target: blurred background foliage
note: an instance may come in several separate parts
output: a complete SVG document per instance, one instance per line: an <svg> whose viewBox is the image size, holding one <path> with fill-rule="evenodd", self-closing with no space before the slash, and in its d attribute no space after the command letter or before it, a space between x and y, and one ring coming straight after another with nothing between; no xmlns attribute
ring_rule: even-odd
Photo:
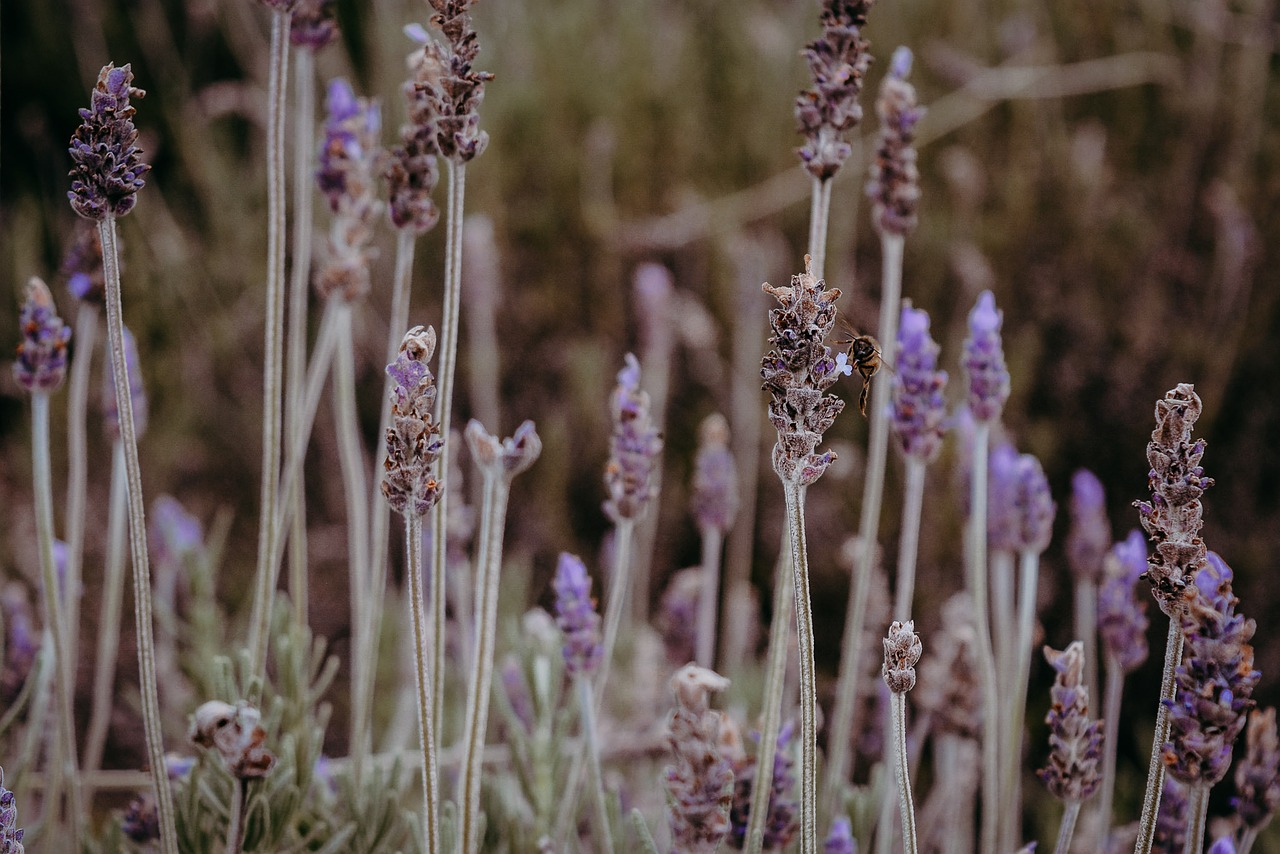
<svg viewBox="0 0 1280 854"><path fill-rule="evenodd" d="M931 313L956 401L964 395L957 362L967 310L988 286L1005 312L1004 335L1014 387L1005 418L1011 439L1042 460L1059 503L1058 536L1044 559L1045 639L1061 647L1069 636L1069 581L1062 549L1071 472L1087 466L1103 479L1117 539L1138 522L1130 502L1146 495L1145 449L1155 400L1179 381L1194 382L1205 403L1206 470L1218 482L1205 499L1205 540L1235 568L1243 612L1257 618L1261 702L1274 702L1280 682L1280 644L1269 635L1280 605L1270 574L1280 550L1280 241L1280 131L1275 0L1095 0L1075 5L996 0L881 0L865 30L877 58L863 95L865 140L877 129L872 102L890 51L905 43L918 55L913 80L931 111L921 126L922 224L907 244L904 295ZM807 79L799 49L819 32L813 0L490 0L476 6L482 69L494 72L481 113L492 143L468 172L468 210L493 218L501 277L497 352L468 352L465 308L458 423L479 408L467 378L497 367L502 433L533 417L547 445L541 463L514 486L507 542L514 561L533 568L530 595L541 595L559 549L594 555L608 524L600 510L610 388L625 351L654 346L631 278L639 262L659 261L674 273L666 464L653 561L656 580L698 560L697 534L687 516L687 486L700 418L732 407L734 333L758 336L756 359L765 350L761 280L779 282L802 267L809 183L796 162L792 101ZM246 608L257 513L265 229L264 130L268 15L250 0L8 0L0 11L0 280L0 341L16 342L17 294L30 274L52 278L65 318L75 313L56 270L76 219L65 201L68 141L101 64L130 62L147 97L137 105L143 148L155 166L135 212L123 221L126 319L138 336L153 416L141 449L147 493L173 492L205 520L226 506L235 513L219 590L231 609ZM828 437L844 462L809 493L819 665L833 675L848 580L838 548L856 528L865 423L851 406ZM318 55L318 83L341 74L383 102L385 142L403 120L404 23L428 19L427 5L409 0L339 0L342 41ZM879 245L861 209L865 170L854 157L836 180L826 279L845 292L841 308L860 331L876 331ZM33 570L26 407L6 370L0 377L0 564L8 574ZM930 473L917 612L926 642L942 599L961 585L955 442ZM310 459L309 510L317 583L344 589L343 507L328 406L322 406ZM361 414L369 448L375 441L394 240L384 228L374 290L357 318ZM444 236L439 228L419 241L412 320L438 325ZM776 555L782 494L766 462L762 465L752 572L764 586ZM345 654L346 598L314 596L314 626ZM91 476L89 581L105 517L106 467ZM881 534L889 566L896 543L899 471L892 462ZM1148 719L1159 667L1149 664L1128 696L1136 717ZM1145 745L1125 742L1139 766Z"/></svg>

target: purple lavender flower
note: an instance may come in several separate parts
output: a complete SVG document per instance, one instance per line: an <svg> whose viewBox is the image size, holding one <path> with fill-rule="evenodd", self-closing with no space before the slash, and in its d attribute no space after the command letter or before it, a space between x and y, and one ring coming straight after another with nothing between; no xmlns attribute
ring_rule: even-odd
<svg viewBox="0 0 1280 854"><path fill-rule="evenodd" d="M1236 854L1236 848L1230 836L1224 836L1214 841L1205 854Z"/></svg>
<svg viewBox="0 0 1280 854"><path fill-rule="evenodd" d="M833 177L852 150L843 136L858 124L862 117L862 109L858 101L865 73L871 62L868 42L860 35L873 0L825 0L821 14L822 36L808 45L804 53L813 82L813 88L800 92L795 104L795 115L799 132L807 138L798 153L806 169L815 177L824 180Z"/></svg>
<svg viewBox="0 0 1280 854"><path fill-rule="evenodd" d="M1156 820L1152 850L1164 854L1180 854L1184 851L1189 808L1186 787L1170 775L1166 775L1163 787Z"/></svg>
<svg viewBox="0 0 1280 854"><path fill-rule="evenodd" d="M1156 425L1148 446L1150 502L1136 502L1142 525L1155 545L1145 575L1162 610L1174 620L1182 607L1183 592L1205 563L1206 546L1198 535L1202 525L1200 496L1213 482L1199 465L1207 444L1203 439L1191 440L1192 429L1202 410L1202 404L1192 385L1183 383L1170 391L1156 405Z"/></svg>
<svg viewBox="0 0 1280 854"><path fill-rule="evenodd" d="M0 671L0 705L7 708L19 694L29 675L39 649L39 632L36 626L27 588L18 582L8 582L0 590L0 608L6 633L5 637L3 667Z"/></svg>
<svg viewBox="0 0 1280 854"><path fill-rule="evenodd" d="M135 206L137 191L144 186L143 176L150 170L136 145L137 131L132 120L136 111L130 102L130 98L142 98L146 92L132 86L133 75L129 63L117 69L109 63L101 71L88 108L78 111L83 121L72 138L69 150L74 164L69 176L72 180L68 197L74 210L85 219L99 220L127 215Z"/></svg>
<svg viewBox="0 0 1280 854"><path fill-rule="evenodd" d="M572 676L587 676L597 667L603 655L600 632L600 618L590 594L591 580L582 561L570 553L561 553L553 586L556 593L557 622L564 637L563 653L567 671Z"/></svg>
<svg viewBox="0 0 1280 854"><path fill-rule="evenodd" d="M422 516L439 500L441 489L433 469L443 446L439 425L431 419L437 392L427 362L435 350L436 338L434 329L417 326L406 332L395 361L386 367L387 373L396 382L391 392L392 410L392 425L386 432L387 459L381 489L394 511Z"/></svg>
<svg viewBox="0 0 1280 854"><path fill-rule="evenodd" d="M1010 394L1010 378L1006 366L1000 337L1003 315L996 307L993 294L988 290L982 292L968 317L969 335L964 344L963 366L969 383L968 403L975 419L980 422L993 422L997 420Z"/></svg>
<svg viewBox="0 0 1280 854"><path fill-rule="evenodd" d="M444 48L430 37L420 25L412 24L405 28L405 34L418 45L407 59L411 78L402 86L408 109L408 123L401 128L401 143L391 150L386 175L389 187L389 213L396 228L410 228L419 235L432 228L439 220L439 212L431 197L439 177L437 158L440 153L437 138L437 115L435 103L426 92L438 90L440 77L447 68L448 58Z"/></svg>
<svg viewBox="0 0 1280 854"><path fill-rule="evenodd" d="M1072 498L1070 506L1071 526L1066 546L1069 565L1079 579L1091 581L1096 584L1103 580L1103 562L1111 542L1111 529L1106 511L1105 496L1102 484L1094 474L1085 468L1074 472L1072 480Z"/></svg>
<svg viewBox="0 0 1280 854"><path fill-rule="evenodd" d="M604 504L604 511L615 524L639 517L655 495L654 473L664 442L651 420L649 395L640 389L640 367L635 355L627 353L624 366L617 375L617 385L611 397L611 408L614 426L611 441L611 453L603 476L609 497Z"/></svg>
<svg viewBox="0 0 1280 854"><path fill-rule="evenodd" d="M1015 447L1007 441L999 441L992 446L988 458L988 544L990 549L1012 552L1018 551L1022 542L1022 519L1018 505L1020 457Z"/></svg>
<svg viewBox="0 0 1280 854"><path fill-rule="evenodd" d="M902 306L895 353L896 370L892 379L891 426L902 454L927 462L935 458L941 446L946 427L945 422L946 406L944 396L948 374L936 368L940 348L929 333L930 319L927 312L913 308L908 299Z"/></svg>
<svg viewBox="0 0 1280 854"><path fill-rule="evenodd" d="M526 734L532 733L535 722L535 716L533 702L525 676L518 660L513 656L508 655L504 660L501 672L501 681L505 698L514 716L524 730Z"/></svg>
<svg viewBox="0 0 1280 854"><path fill-rule="evenodd" d="M67 289L76 300L98 304L103 302L105 295L105 279L101 243L96 226L78 219L74 236L63 257L60 268L62 274L67 277Z"/></svg>
<svg viewBox="0 0 1280 854"><path fill-rule="evenodd" d="M709 694L727 689L729 680L705 668L689 663L671 678L671 686L677 702L669 723L669 741L674 763L666 768L665 777L668 801L667 815L675 849L684 852L714 854L730 828L729 809L733 799L733 772L729 762L720 752L721 715L709 708Z"/></svg>
<svg viewBox="0 0 1280 854"><path fill-rule="evenodd" d="M375 193L376 166L380 155L378 144L381 122L379 109L376 102L356 97L347 80L339 78L330 83L326 102L328 115L316 178L320 189L334 215L326 244L327 254L318 273L315 285L323 298L336 294L349 301L364 295L370 289L369 268L371 254L372 226L380 209Z"/></svg>
<svg viewBox="0 0 1280 854"><path fill-rule="evenodd" d="M197 761L195 756L185 755L170 752L165 755L166 774L169 781L174 782L184 779L190 774Z"/></svg>
<svg viewBox="0 0 1280 854"><path fill-rule="evenodd" d="M148 411L147 398L142 380L142 374L135 337L127 327L123 329L123 346L136 435L140 437L145 433L148 421ZM104 427L107 436L113 443L120 438L119 412L115 392L113 359L107 358L105 364L102 399Z"/></svg>
<svg viewBox="0 0 1280 854"><path fill-rule="evenodd" d="M1103 721L1088 719L1088 690L1083 684L1084 651L1081 641L1074 641L1062 653L1045 646L1044 652L1047 662L1058 672L1051 690L1051 707L1045 721L1050 727L1050 753L1047 766L1036 772L1053 795L1063 801L1082 801L1090 797L1100 785L1103 732Z"/></svg>
<svg viewBox="0 0 1280 854"><path fill-rule="evenodd" d="M661 635L668 663L677 667L696 659L697 625L703 581L703 570L701 566L683 568L672 574L662 595L655 623Z"/></svg>
<svg viewBox="0 0 1280 854"><path fill-rule="evenodd" d="M159 818L154 799L150 794L138 794L133 797L121 819L121 831L124 836L136 843L143 844L160 840Z"/></svg>
<svg viewBox="0 0 1280 854"><path fill-rule="evenodd" d="M1269 707L1262 710L1254 710L1249 713L1246 734L1246 751L1236 768L1234 779L1237 794L1231 799L1232 808L1246 828L1257 832L1269 824L1280 801L1280 738L1277 734L1276 710Z"/></svg>
<svg viewBox="0 0 1280 854"><path fill-rule="evenodd" d="M1021 454L1017 460L1015 503L1019 524L1018 551L1028 551L1039 554L1046 549L1051 539L1053 522L1056 511L1056 504L1052 499L1047 479L1039 462L1032 454Z"/></svg>
<svg viewBox="0 0 1280 854"><path fill-rule="evenodd" d="M492 73L474 71L473 67L479 48L469 9L472 0L428 0L434 11L432 22L444 35L448 50L439 52L446 60L438 76L429 77L420 84L436 115L437 145L442 156L460 164L475 158L487 147L488 134L478 128L479 108L483 100L485 83L492 79Z"/></svg>
<svg viewBox="0 0 1280 854"><path fill-rule="evenodd" d="M301 48L317 51L334 42L338 36L338 27L336 17L336 0L298 0L297 5L291 17L290 40L293 45Z"/></svg>
<svg viewBox="0 0 1280 854"><path fill-rule="evenodd" d="M906 693L914 687L916 680L915 666L919 661L922 651L922 644L920 638L914 631L914 621L905 622L893 621L888 630L887 636L882 640L884 657L882 668L882 678L892 693L899 694Z"/></svg>
<svg viewBox="0 0 1280 854"><path fill-rule="evenodd" d="M810 259L806 258L806 272L792 277L790 287L763 286L781 305L769 312L771 350L763 356L761 372L764 389L770 393L769 417L779 436L773 450L773 467L784 482L805 486L815 483L835 459L834 451L817 452L817 446L845 405L842 400L825 392L839 376L830 348L825 343L836 321L835 301L841 296L838 289L825 289L825 283L810 272Z"/></svg>
<svg viewBox="0 0 1280 854"><path fill-rule="evenodd" d="M833 820L830 832L824 844L824 854L857 854L857 841L852 837L851 824L848 818L844 816L839 816Z"/></svg>
<svg viewBox="0 0 1280 854"><path fill-rule="evenodd" d="M1251 696L1261 675L1254 668L1253 648L1248 642L1255 632L1255 622L1234 612L1239 600L1232 592L1232 570L1216 555L1210 552L1205 566L1194 575L1194 583L1188 586L1179 618L1187 650L1182 664L1175 669L1176 692L1173 700L1166 700L1170 721L1170 735L1162 750L1168 773L1187 784L1214 784L1224 777L1230 765L1233 742L1244 727L1248 710L1254 705Z"/></svg>
<svg viewBox="0 0 1280 854"><path fill-rule="evenodd" d="M763 831L763 846L765 850L781 850L789 844L798 830L799 806L795 798L795 761L791 747L795 726L794 721L787 721L781 727L777 738L768 811ZM736 771L733 804L730 814L731 826L729 841L734 848L743 849L748 824L753 790L760 773L754 759L743 759Z"/></svg>
<svg viewBox="0 0 1280 854"><path fill-rule="evenodd" d="M731 527L738 508L738 490L736 464L729 446L729 429L727 420L717 412L705 418L699 429L699 447L696 458L691 501L691 510L700 530L714 530L723 535Z"/></svg>
<svg viewBox="0 0 1280 854"><path fill-rule="evenodd" d="M942 611L942 628L921 666L921 687L912 694L920 709L932 717L935 731L975 743L981 736L983 707L975 648L976 640L971 597L964 591L952 596L944 605Z"/></svg>
<svg viewBox="0 0 1280 854"><path fill-rule="evenodd" d="M875 159L872 164L865 193L872 202L872 220L880 233L905 236L914 231L917 223L916 209L920 194L916 151L913 146L916 125L925 112L918 104L915 89L906 79L910 72L913 58L909 48L898 46L893 55L889 72L882 81L876 109L881 125Z"/></svg>
<svg viewBox="0 0 1280 854"><path fill-rule="evenodd" d="M24 830L17 827L17 807L14 793L3 786L3 769L0 767L0 851L4 854L23 854L24 848L22 841L24 834Z"/></svg>
<svg viewBox="0 0 1280 854"><path fill-rule="evenodd" d="M1146 539L1135 528L1124 541L1115 544L1104 561L1104 578L1098 593L1098 630L1108 655L1115 659L1124 672L1131 672L1141 665L1148 657L1146 602L1136 596L1136 586L1147 565Z"/></svg>
<svg viewBox="0 0 1280 854"><path fill-rule="evenodd" d="M153 501L150 512L149 538L157 565L182 568L188 556L199 553L204 548L201 522L188 512L178 500L168 495L160 495Z"/></svg>
<svg viewBox="0 0 1280 854"><path fill-rule="evenodd" d="M51 293L43 281L33 276L28 282L19 321L22 337L17 349L17 358L13 366L14 376L19 385L31 392L49 392L57 389L64 380L67 361L67 347L71 337L71 330L57 314Z"/></svg>

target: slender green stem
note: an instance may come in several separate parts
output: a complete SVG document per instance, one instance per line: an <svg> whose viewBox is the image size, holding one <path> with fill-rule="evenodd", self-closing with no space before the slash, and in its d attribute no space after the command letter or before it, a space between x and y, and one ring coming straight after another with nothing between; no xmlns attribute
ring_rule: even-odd
<svg viewBox="0 0 1280 854"><path fill-rule="evenodd" d="M295 51L295 97L293 165L293 248L288 303L286 347L288 404L285 409L285 430L291 442L296 439L302 415L306 362L308 288L312 254L313 207L311 202L313 165L315 148L314 127L315 99L314 52L306 48ZM297 480L290 493L291 512L289 516L289 587L296 625L304 626L308 623L309 601L308 565L303 484Z"/></svg>
<svg viewBox="0 0 1280 854"><path fill-rule="evenodd" d="M103 596L99 620L91 717L87 734L83 768L87 774L99 769L109 725L113 700L123 601L125 569L125 547L127 512L127 488L124 453L121 442L117 441L114 446L108 519L107 549ZM85 803L92 804L92 796L88 793Z"/></svg>
<svg viewBox="0 0 1280 854"><path fill-rule="evenodd" d="M582 726L587 749L586 763L589 770L593 802L596 814L596 833L599 850L607 854L613 854L614 848L600 761L600 749L594 708L595 704L590 680L580 676L575 679L577 683Z"/></svg>
<svg viewBox="0 0 1280 854"><path fill-rule="evenodd" d="M1098 824L1100 845L1106 850L1111 828L1117 757L1117 743L1123 686L1125 673L1115 655L1107 654L1106 659L1106 683L1104 706L1104 763L1098 809L1100 820Z"/></svg>
<svg viewBox="0 0 1280 854"><path fill-rule="evenodd" d="M831 196L832 180L819 178L815 176L812 180L811 204L808 243L808 253L811 259L811 271L815 278L823 278Z"/></svg>
<svg viewBox="0 0 1280 854"><path fill-rule="evenodd" d="M1006 704L1008 711L1001 799L1002 811L1006 818L1002 825L1001 851L1012 850L1018 845L1017 837L1021 824L1021 759L1028 687L1032 652L1039 569L1039 554L1032 549L1020 551L1016 635L1009 654L1012 658L1011 675L1013 683L1007 696L1013 699Z"/></svg>
<svg viewBox="0 0 1280 854"><path fill-rule="evenodd" d="M248 781L237 779L233 780L228 828L225 849L226 854L240 854L243 848L244 837L246 828L245 824L244 805Z"/></svg>
<svg viewBox="0 0 1280 854"><path fill-rule="evenodd" d="M709 669L713 667L717 635L717 617L720 581L720 558L723 534L717 527L702 528L702 589L699 600L699 615L697 623L696 660L699 665Z"/></svg>
<svg viewBox="0 0 1280 854"><path fill-rule="evenodd" d="M1014 583L1015 569L1015 555L1013 551L995 548L988 553L990 588L989 601L993 651L1001 691L1012 690L1018 653L1016 651L1014 633L1016 628ZM1006 722L1008 709L1002 709Z"/></svg>
<svg viewBox="0 0 1280 854"><path fill-rule="evenodd" d="M1075 637L1081 640L1084 646L1085 662L1085 684L1088 690L1091 705L1090 714L1095 714L1100 697L1097 661L1097 587L1092 579L1081 578L1076 580L1075 589Z"/></svg>
<svg viewBox="0 0 1280 854"><path fill-rule="evenodd" d="M54 529L50 451L49 400L47 392L36 390L32 396L33 429L32 435L33 469L36 522L46 619L53 640L55 685L58 706L56 738L62 743L55 753L60 759L52 764L67 786L68 810L74 836L75 847L79 849L84 833L84 815L81 805L81 790L76 759L75 725L73 708L74 692L73 668L66 645L68 636L64 606L65 583L58 578L54 555ZM56 786L50 801L55 805L61 794L61 786Z"/></svg>
<svg viewBox="0 0 1280 854"><path fill-rule="evenodd" d="M801 720L800 829L802 854L815 854L817 845L817 704L812 615L809 587L807 550L804 516L805 487L787 481L784 487L792 562L800 673L800 702Z"/></svg>
<svg viewBox="0 0 1280 854"><path fill-rule="evenodd" d="M889 383L879 382L873 385L869 412L870 430L859 530L860 544L847 608L842 642L836 701L830 730L829 755L824 787L829 803L852 773L851 734L859 687L859 664L870 582L875 556L883 496L889 425ZM881 343L889 347L896 339L899 317L904 239L897 235L883 235L882 240L883 270L879 332Z"/></svg>
<svg viewBox="0 0 1280 854"><path fill-rule="evenodd" d="M1077 800L1072 800L1066 802L1063 816L1055 849L1055 854L1070 854L1070 845L1081 807L1081 802Z"/></svg>
<svg viewBox="0 0 1280 854"><path fill-rule="evenodd" d="M783 551L779 556L774 579L774 592L761 715L761 737L757 751L756 772L757 783L753 786L748 826L745 836L747 854L760 854L763 843L763 830L768 817L778 734L781 723L781 709L785 690L786 668L789 649L789 634L794 611L793 574L786 558L787 552Z"/></svg>
<svg viewBox="0 0 1280 854"><path fill-rule="evenodd" d="M451 425L452 397L455 374L461 292L462 241L466 164L448 160L449 179L446 218L446 261L437 382L436 421L447 438ZM445 440L440 453L437 470L443 487L431 517L432 545L432 608L436 738L442 738L443 699L447 666L446 656L447 548L448 490L447 486L451 442Z"/></svg>
<svg viewBox="0 0 1280 854"><path fill-rule="evenodd" d="M477 557L475 643L472 679L469 688L466 716L465 755L460 783L462 854L475 854L480 850L479 823L481 792L481 765L485 741L497 625L497 612L504 526L510 486L501 473L485 470L479 549Z"/></svg>
<svg viewBox="0 0 1280 854"><path fill-rule="evenodd" d="M417 690L417 706L422 764L424 803L423 819L424 852L441 852L438 817L439 794L436 744L432 728L433 724L432 681L427 659L428 643L424 604L421 517L406 512L405 517L406 558L415 663L415 683Z"/></svg>
<svg viewBox="0 0 1280 854"><path fill-rule="evenodd" d="M1168 738L1170 724L1166 700L1173 701L1176 686L1174 681L1175 669L1181 662L1184 639L1176 619L1171 618L1166 641L1166 649L1160 697L1158 703L1151 758L1135 850L1135 854L1150 854L1154 840L1155 826L1164 780L1165 768L1162 758L1163 745Z"/></svg>
<svg viewBox="0 0 1280 854"><path fill-rule="evenodd" d="M265 308L264 381L262 473L258 559L253 613L250 631L250 649L254 675L265 675L269 628L275 591L278 560L273 554L281 519L277 511L280 479L282 432L283 338L286 209L285 204L285 88L287 84L290 12L282 8L273 11L269 75L269 116L267 136L268 160L268 257Z"/></svg>
<svg viewBox="0 0 1280 854"><path fill-rule="evenodd" d="M906 482L903 501L903 516L899 542L899 548L893 619L904 623L911 618L926 468L926 463L917 457L906 457Z"/></svg>
<svg viewBox="0 0 1280 854"><path fill-rule="evenodd" d="M1259 828L1251 827L1244 827L1241 832L1236 854L1249 854L1259 834Z"/></svg>
<svg viewBox="0 0 1280 854"><path fill-rule="evenodd" d="M140 688L148 762L151 768L163 854L177 854L177 839L172 794L166 775L155 663L152 611L152 592L141 476L133 411L124 349L122 307L115 220L109 216L98 224L103 252L106 287L107 323L121 441L124 450L129 510L129 530L132 561Z"/></svg>
<svg viewBox="0 0 1280 854"><path fill-rule="evenodd" d="M99 321L99 309L94 303L80 302L73 341L76 347L76 357L72 363L68 388L68 483L66 517L67 551L66 582L69 593L67 604L68 652L71 661L79 661L79 636L87 476L87 452L86 419L89 378L93 352L95 348Z"/></svg>
<svg viewBox="0 0 1280 854"><path fill-rule="evenodd" d="M903 850L905 854L916 854L918 845L914 808L911 791L906 744L906 692L891 695L893 745L895 770L897 782L904 843Z"/></svg>

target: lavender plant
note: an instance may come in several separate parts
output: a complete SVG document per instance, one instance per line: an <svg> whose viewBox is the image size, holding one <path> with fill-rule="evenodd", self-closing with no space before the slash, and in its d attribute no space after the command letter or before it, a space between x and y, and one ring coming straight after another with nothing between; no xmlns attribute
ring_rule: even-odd
<svg viewBox="0 0 1280 854"><path fill-rule="evenodd" d="M24 850L23 842L24 830L17 827L17 807L14 793L4 787L3 769L0 769L0 850L8 854L23 854Z"/></svg>
<svg viewBox="0 0 1280 854"><path fill-rule="evenodd" d="M1237 849L1242 854L1248 854L1262 829L1269 824L1280 800L1280 740L1277 736L1275 708L1249 711L1246 733L1246 750L1236 768L1234 778L1236 793L1230 802L1241 826Z"/></svg>
<svg viewBox="0 0 1280 854"><path fill-rule="evenodd" d="M730 829L729 810L733 797L733 773L729 761L720 754L721 715L709 708L710 695L725 690L730 681L706 668L691 664L677 671L670 681L677 704L671 715L669 741L674 762L665 772L668 806L667 813L674 846L681 851L715 853Z"/></svg>
<svg viewBox="0 0 1280 854"><path fill-rule="evenodd" d="M1088 718L1088 690L1083 681L1084 653L1081 641L1074 641L1062 652L1045 647L1045 658L1057 673L1051 693L1052 702L1046 721L1050 728L1050 753L1047 766L1036 773L1051 793L1066 805L1055 850L1056 854L1068 854L1081 804L1096 792L1101 782L1102 722Z"/></svg>

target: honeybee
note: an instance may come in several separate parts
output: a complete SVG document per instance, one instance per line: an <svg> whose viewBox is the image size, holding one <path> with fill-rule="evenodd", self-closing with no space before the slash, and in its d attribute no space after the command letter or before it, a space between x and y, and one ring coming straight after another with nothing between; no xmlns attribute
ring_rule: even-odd
<svg viewBox="0 0 1280 854"><path fill-rule="evenodd" d="M884 364L879 343L873 336L859 334L841 320L842 328L853 337L836 342L837 345L846 346L846 350L837 357L837 369L850 376L855 368L863 381L859 399L859 411L866 418L866 408L871 377L877 373Z"/></svg>

